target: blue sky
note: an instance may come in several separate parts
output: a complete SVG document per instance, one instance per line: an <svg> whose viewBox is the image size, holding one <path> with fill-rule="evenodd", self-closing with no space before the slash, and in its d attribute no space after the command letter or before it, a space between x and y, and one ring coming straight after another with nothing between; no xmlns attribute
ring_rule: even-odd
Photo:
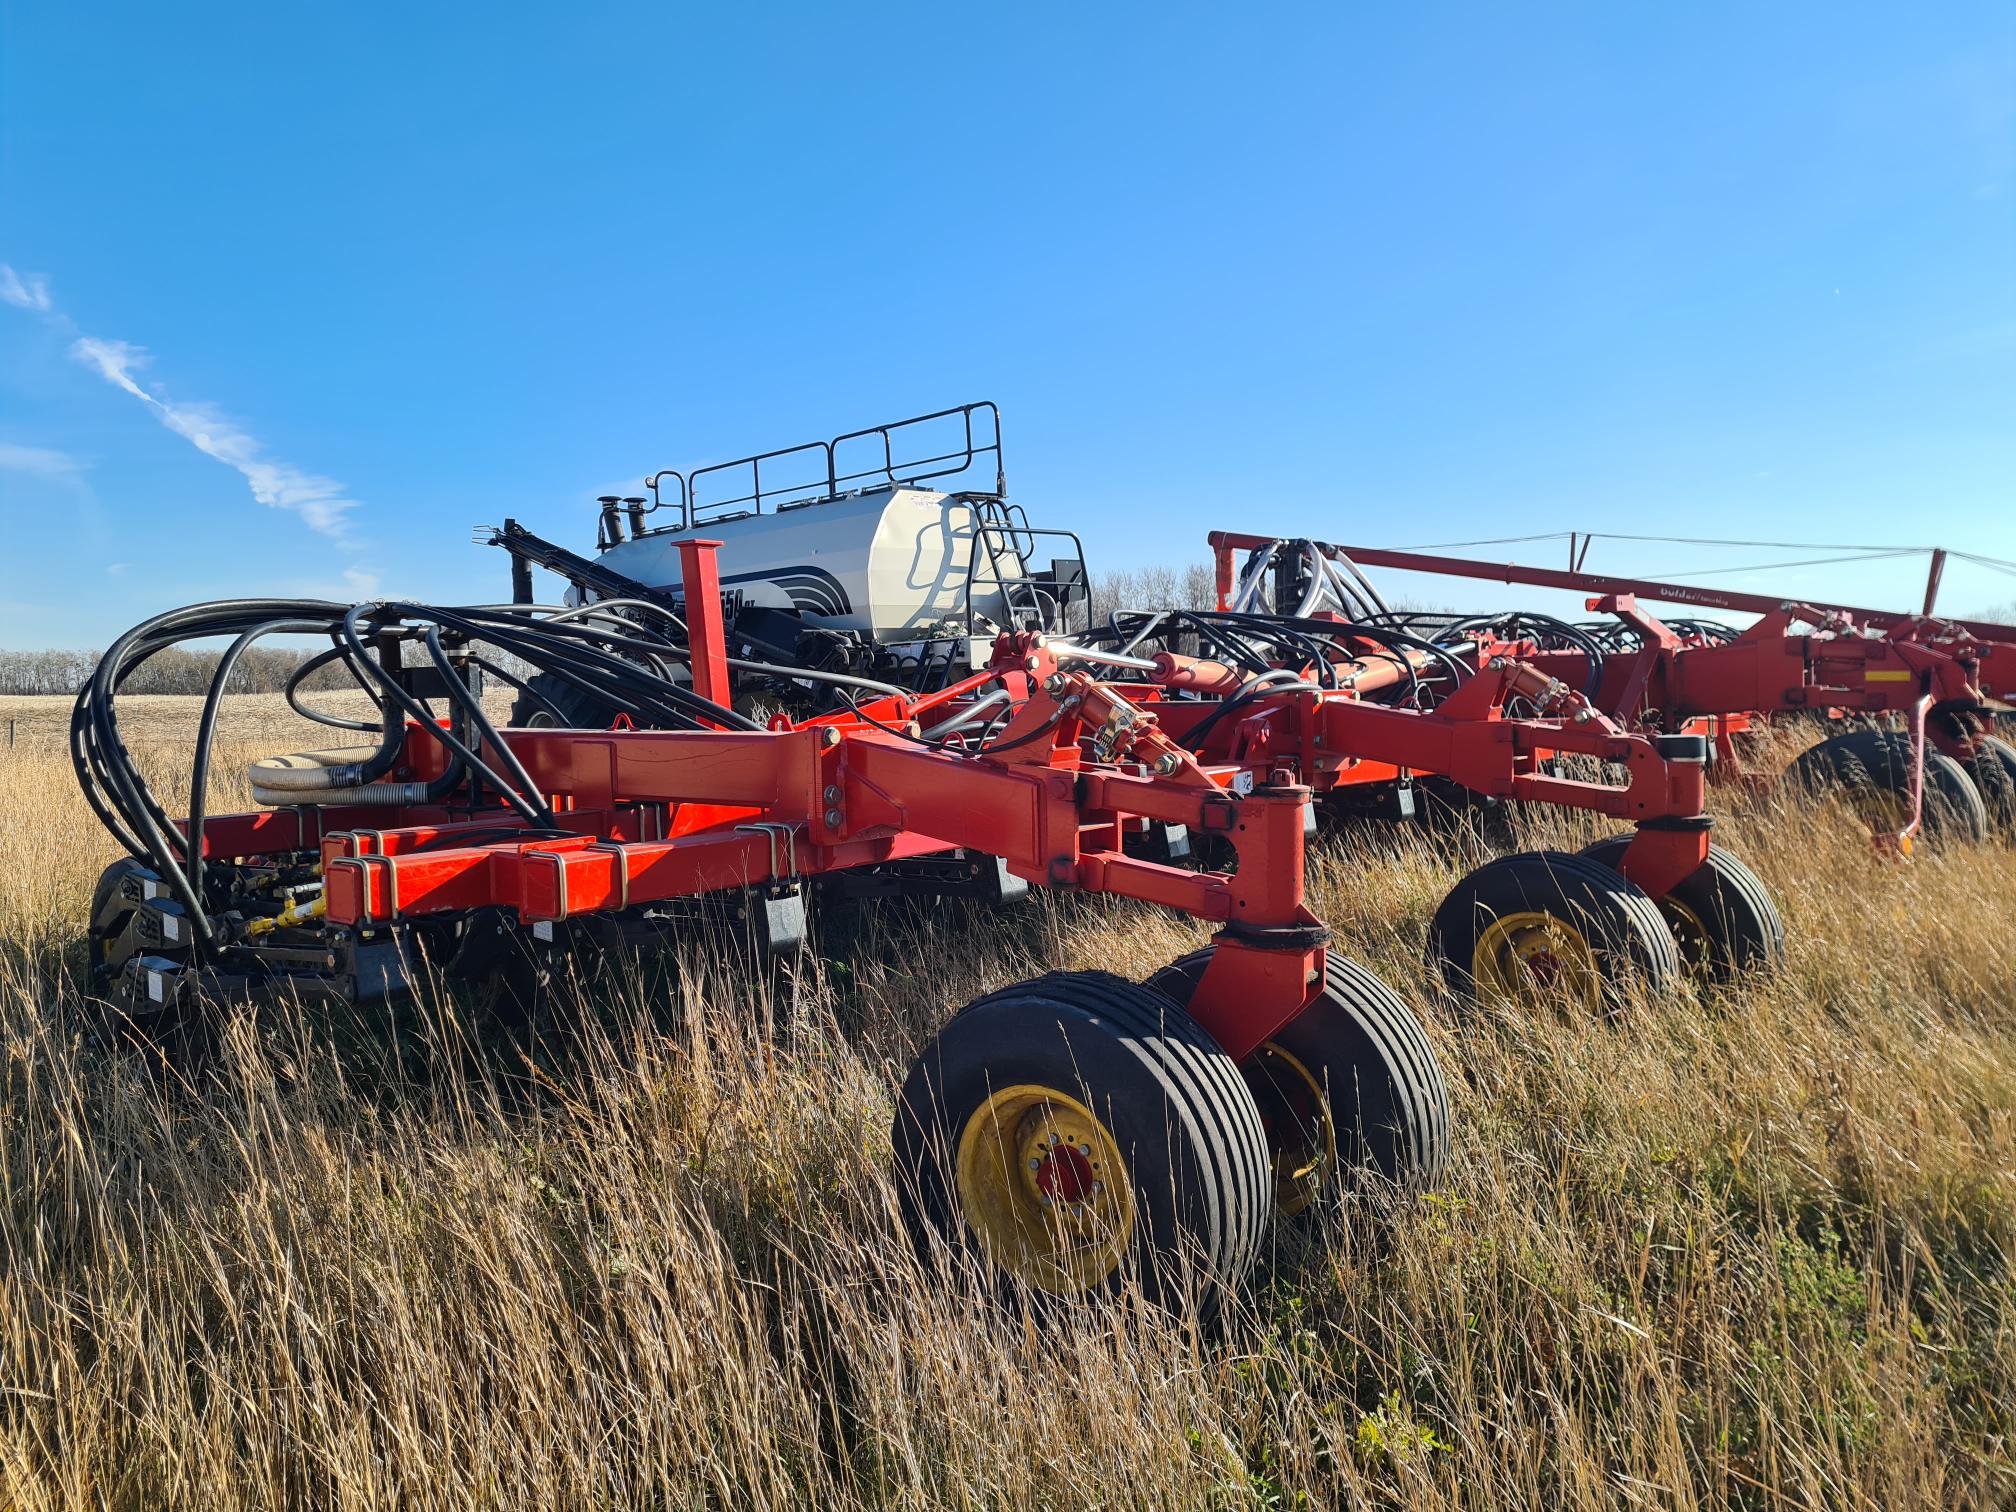
<svg viewBox="0 0 2016 1512"><path fill-rule="evenodd" d="M1097 567L1191 561L1213 524L1389 545L1576 529L1825 542L1942 543L2016 559L2016 17L2006 5L1693 7L875 7L50 5L0 4L0 644L98 644L148 611L249 592L487 598L503 592L502 554L468 544L468 526L508 516L585 545L595 495L679 467L982 396L1004 407L1011 491L1040 519L1079 526ZM1723 582L1907 604L1918 567L1885 562ZM1673 574L1812 555L1601 543L1591 566ZM2016 579L1961 565L1948 575L1956 612L2016 599ZM1394 584L1445 603L1498 604L1503 588Z"/></svg>

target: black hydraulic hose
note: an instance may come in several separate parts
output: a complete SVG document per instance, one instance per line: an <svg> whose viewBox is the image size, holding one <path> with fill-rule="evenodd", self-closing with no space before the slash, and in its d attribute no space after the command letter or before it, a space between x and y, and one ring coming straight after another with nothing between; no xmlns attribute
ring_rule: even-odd
<svg viewBox="0 0 2016 1512"><path fill-rule="evenodd" d="M486 657L472 653L469 658L472 663L542 705L560 725L568 724L568 715L550 698L541 692L528 681L518 677Z"/></svg>
<svg viewBox="0 0 2016 1512"><path fill-rule="evenodd" d="M1283 628L1328 639L1348 657L1359 655L1355 649L1340 642L1353 638L1372 640L1399 655L1411 649L1429 657L1444 668L1453 684L1461 684L1473 671L1444 646L1381 625L1284 617L1272 617L1262 620L1266 624L1277 624ZM1410 690L1418 700L1420 680L1410 661Z"/></svg>
<svg viewBox="0 0 2016 1512"><path fill-rule="evenodd" d="M1218 612L1182 611L1181 619L1195 627L1200 634L1200 651L1207 642L1219 657L1250 672L1256 673L1267 669L1265 660L1254 653L1252 649L1231 632Z"/></svg>
<svg viewBox="0 0 2016 1512"><path fill-rule="evenodd" d="M1567 642L1569 648L1583 655L1587 666L1582 694L1594 700L1600 687L1606 649L1587 629L1542 613L1525 611L1501 615L1473 615L1450 624L1442 631L1442 638L1447 639L1485 628L1502 628L1516 634L1522 631L1538 632L1534 638L1550 637Z"/></svg>
<svg viewBox="0 0 2016 1512"><path fill-rule="evenodd" d="M554 817L541 792L526 778L527 792L516 791L451 731L437 726L423 704L408 693L389 672L369 660L356 625L367 609L382 612L418 607L383 605L355 605L342 615L342 633L354 652L377 680L390 698L430 730L431 735L463 758L473 770L490 779L504 801L531 824L553 826Z"/></svg>
<svg viewBox="0 0 2016 1512"><path fill-rule="evenodd" d="M1201 750L1210 733L1226 718L1239 710L1284 692L1323 692L1319 686L1301 679L1295 674L1283 668L1249 680L1220 702L1217 708L1188 732L1181 743L1192 752Z"/></svg>
<svg viewBox="0 0 2016 1512"><path fill-rule="evenodd" d="M1410 698L1418 704L1422 691L1422 678L1405 651L1417 651L1439 665L1452 683L1462 683L1473 671L1445 647L1383 624L1221 611L1159 611L1129 640L1116 612L1111 625L1113 635L1133 650L1161 628L1166 620L1178 620L1192 628L1225 659L1256 673L1266 665L1239 636L1273 646L1311 663L1314 675L1326 685L1336 683L1327 650L1345 659L1359 659L1365 653L1349 643L1353 639L1374 641L1406 664ZM1398 618L1386 610L1379 618Z"/></svg>
<svg viewBox="0 0 2016 1512"><path fill-rule="evenodd" d="M451 702L459 704L479 733L481 740L493 747L519 784L520 790L536 805L548 824L553 822L550 804L508 744L501 739L483 709L480 698L471 691L449 659L440 640L440 626L428 625L423 638L426 650L441 676Z"/></svg>
<svg viewBox="0 0 2016 1512"><path fill-rule="evenodd" d="M644 705L650 701L631 688L615 686L606 675L597 677L598 663L552 647L541 648L527 641L494 636L492 642L525 660L537 659L542 674L555 679L635 719L652 717ZM671 722L678 727L690 727L694 722L682 711Z"/></svg>
<svg viewBox="0 0 2016 1512"><path fill-rule="evenodd" d="M1409 672L1409 690L1413 706L1420 707L1425 682L1407 652L1412 651L1425 655L1442 668L1452 686L1460 685L1474 672L1451 648L1399 631L1376 625L1354 626L1354 633L1382 644L1389 654L1398 658Z"/></svg>
<svg viewBox="0 0 2016 1512"><path fill-rule="evenodd" d="M897 686L856 675L821 670L796 668L727 657L727 665L732 668L792 680L804 680L829 684L839 687L858 687L883 696L907 697L910 691Z"/></svg>
<svg viewBox="0 0 2016 1512"><path fill-rule="evenodd" d="M213 673L199 721L193 757L185 835L188 877L191 889L198 898L205 898L205 822L208 780L217 715L223 697L239 660L255 641L270 633L312 633L322 627L318 623L278 618L245 629L222 654Z"/></svg>
<svg viewBox="0 0 2016 1512"><path fill-rule="evenodd" d="M887 724L865 713L843 687L839 692L839 696L853 715L873 727L897 738L935 750L945 750L950 741L926 738L920 734L914 734L905 729Z"/></svg>
<svg viewBox="0 0 2016 1512"><path fill-rule="evenodd" d="M353 677L375 703L383 704L350 662L348 647L337 645L306 660L290 675L283 691L286 702L297 715L316 723L331 727L357 731L376 731L382 728L382 717L377 721L352 720L311 708L300 701L299 692L301 683L315 672L339 660L343 662Z"/></svg>
<svg viewBox="0 0 2016 1512"><path fill-rule="evenodd" d="M576 647L575 666L585 669L597 669L617 687L645 678L654 696L678 708L683 714L730 728L759 731L765 727L728 707L656 678L634 665L597 648L611 646L654 654L671 653L681 660L690 659L682 650L577 624L541 624L535 633L591 643ZM504 634L491 633L502 617L489 613L436 611L449 626L462 619L473 636L509 647L512 630L507 626ZM568 679L592 693L603 694L594 684L577 677ZM780 669L791 675L800 675L793 669ZM548 664L547 670L560 670Z"/></svg>
<svg viewBox="0 0 2016 1512"><path fill-rule="evenodd" d="M1285 624L1304 631L1340 637L1359 637L1376 640L1389 646L1418 650L1445 664L1458 679L1468 675L1468 671L1441 646L1403 631L1376 623L1352 622L1334 622L1289 619Z"/></svg>
<svg viewBox="0 0 2016 1512"><path fill-rule="evenodd" d="M1146 617L1143 628L1130 638L1118 646L1119 654L1134 654L1138 646L1152 635L1166 617L1162 612L1156 612ZM1115 641L1120 639L1116 617L1109 617L1109 624L1113 626Z"/></svg>
<svg viewBox="0 0 2016 1512"><path fill-rule="evenodd" d="M451 750L443 773L428 784L425 791L426 802L438 803L450 796L462 782L468 770L467 764L461 756Z"/></svg>
<svg viewBox="0 0 2016 1512"><path fill-rule="evenodd" d="M1278 616L1261 616L1232 611L1221 611L1220 616L1238 628L1243 635L1288 651L1291 655L1316 668L1318 679L1333 687L1336 680L1324 652L1326 644L1335 645L1334 638L1326 634L1321 639L1300 629L1301 622Z"/></svg>
<svg viewBox="0 0 2016 1512"><path fill-rule="evenodd" d="M435 611L443 625L518 656L577 689L634 717L654 717L649 705L669 692L671 685L639 664L608 656L591 643L585 644L570 638L548 638L522 621L494 615L472 615L467 612ZM684 725L693 723L691 712L679 708L668 722ZM701 699L700 705L710 711L714 706Z"/></svg>
<svg viewBox="0 0 2016 1512"><path fill-rule="evenodd" d="M215 935L204 901L183 863L192 848L153 796L119 739L114 704L119 686L131 672L154 655L179 641L227 634L240 635L263 621L335 613L341 606L310 601L238 600L196 605L155 616L124 633L102 657L73 705L72 762L88 802L132 855L148 861L188 915L194 947L200 952L213 947Z"/></svg>
<svg viewBox="0 0 2016 1512"><path fill-rule="evenodd" d="M1165 620L1177 629L1187 628L1198 636L1200 651L1208 650L1222 660L1239 665L1249 673L1265 670L1265 664L1252 650L1213 621L1218 612L1179 609L1150 611L1115 609L1109 616L1108 626L1086 632L1102 642L1110 635L1126 654L1136 654L1140 645L1154 635L1167 645L1168 633L1163 628ZM1123 616L1145 617L1148 623L1138 632L1127 638L1118 626Z"/></svg>
<svg viewBox="0 0 2016 1512"><path fill-rule="evenodd" d="M92 733L88 721L89 683L87 679L73 702L70 736L70 751L73 770L87 803L124 850L136 858L145 853L145 848L106 799L94 774L95 752L91 746Z"/></svg>
<svg viewBox="0 0 2016 1512"><path fill-rule="evenodd" d="M908 689L852 674L763 662L727 656L724 660L729 667L781 679L819 682L841 687L858 687L886 696L905 696ZM586 632L603 643L625 649L652 651L691 665L691 650L666 643L639 642L634 635L625 636L608 631L589 631L587 626L569 625ZM567 610L542 623L549 625L586 616L586 610L601 610L615 604L657 612L684 631L684 622L668 610L641 600L599 600L594 603ZM732 723L745 718L726 706L688 694L704 707L720 711L721 722ZM764 728L757 722L747 721L751 729Z"/></svg>
<svg viewBox="0 0 2016 1512"><path fill-rule="evenodd" d="M1060 703L1046 721L1039 727L1011 740L994 742L978 748L980 753L993 754L1021 748L1053 732L1062 721L1067 711Z"/></svg>
<svg viewBox="0 0 2016 1512"><path fill-rule="evenodd" d="M762 724L697 694L672 676L691 661L683 621L660 605L626 600L564 609L520 606L447 609L403 603L347 605L315 600L245 599L194 605L152 617L119 636L80 689L71 709L70 755L81 793L107 830L129 854L147 864L187 913L194 950L205 957L226 943L209 905L204 856L210 773L226 692L247 651L262 635L325 635L331 645L292 669L284 689L289 706L305 718L336 728L379 731L382 738L366 759L335 771L335 790L372 784L395 766L406 747L404 721L414 719L449 753L443 772L424 786L429 801L448 799L470 775L496 790L496 799L541 833L554 829L551 807L457 668L477 664L563 717L557 705L524 678L464 645L488 647L650 722L706 729L762 730ZM206 692L195 741L186 833L166 811L121 740L116 701L123 686L146 662L183 642L228 639ZM378 709L377 724L332 714L303 701L302 686L316 671L340 661ZM407 640L420 640L442 681L454 715L444 730L423 700L408 691L395 654ZM904 691L867 677L731 658L730 666L762 675L890 696ZM1061 714L1003 749L1041 738ZM998 727L998 719L964 738L985 741Z"/></svg>

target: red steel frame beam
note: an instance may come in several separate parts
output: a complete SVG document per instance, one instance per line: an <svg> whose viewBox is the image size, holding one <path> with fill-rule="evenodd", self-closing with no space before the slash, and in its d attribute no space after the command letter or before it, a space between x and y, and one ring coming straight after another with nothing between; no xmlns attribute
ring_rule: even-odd
<svg viewBox="0 0 2016 1512"><path fill-rule="evenodd" d="M1624 862L1627 875L1655 897L1663 896L1707 859L1704 761L1662 751L1654 739L1620 728L1576 693L1526 661L1508 661L1483 670L1437 708L1426 712L1366 702L1348 690L1296 689L1270 694L1235 720L1217 722L1196 759L1215 782L1290 782L1324 792L1361 782L1392 781L1408 771L1446 776L1486 796L1544 802L1607 814L1641 826ZM1228 670L1212 662L1165 653L1156 659L1155 683L1101 686L1099 697L1130 699L1126 715L1146 715L1158 725L1155 750L1180 750L1167 736L1186 737L1221 707L1215 700L1162 702L1169 688L1216 686ZM1543 770L1547 759L1564 753L1581 754L1626 769L1623 785L1559 776ZM1502 707L1514 695L1558 706L1560 718L1509 718ZM1016 637L1002 641L996 663L1013 662L1041 637ZM1112 711L1090 713L1095 724Z"/></svg>
<svg viewBox="0 0 2016 1512"><path fill-rule="evenodd" d="M1481 794L1585 809L1625 819L1688 817L1701 813L1705 788L1697 764L1664 756L1647 736L1631 733L1591 710L1582 719L1510 718L1502 710L1521 669L1511 666L1485 671L1442 705L1426 712L1374 703L1332 693L1299 692L1270 699L1240 721L1221 723L1210 735L1199 758L1208 769L1260 773L1284 765L1319 792L1356 783L1393 780L1405 772L1446 776ZM1564 753L1581 754L1627 769L1628 783L1620 785L1554 776L1540 769L1546 759ZM1171 732L1180 735L1209 717L1217 706L1214 702L1144 702Z"/></svg>
<svg viewBox="0 0 2016 1512"><path fill-rule="evenodd" d="M1000 856L1014 873L1043 885L1106 892L1180 909L1224 926L1191 1009L1229 1054L1242 1057L1296 1015L1321 986L1326 933L1303 900L1304 787L1275 781L1231 794L1145 720L1127 737L1134 764L1084 766L1078 741L1104 737L1114 714L1135 712L1083 672L1064 673L1040 646L1022 659L1030 696L1003 739L1024 726L1044 735L999 756L928 748L860 720L748 732L507 730L501 734L570 833L530 832L504 809L402 811L405 826L331 832L329 818L294 821L294 835L256 815L220 818L214 847L267 846L320 829L327 917L332 925L367 930L489 906L510 907L526 922L553 921L964 847ZM1128 822L1145 818L1223 834L1242 858L1236 873L1203 873L1128 857L1118 846ZM444 760L429 728L409 725L405 767L424 775ZM690 593L688 608L718 601Z"/></svg>
<svg viewBox="0 0 2016 1512"><path fill-rule="evenodd" d="M1842 605L1790 604L1766 596L1586 573L1494 564L1425 554L1317 544L1320 549L1353 562L1583 591L1598 590L1586 607L1614 615L1642 632L1639 647L1606 654L1597 670L1597 706L1635 724L1650 714L1669 729L1706 719L1738 718L1756 712L1836 709L1917 716L1922 702L1958 709L1988 700L2016 701L2016 626L1889 613ZM1761 617L1731 643L1687 645L1636 603L1636 593L1756 613ZM1581 652L1498 649L1576 687L1586 685L1591 668ZM1211 535L1222 599L1233 581L1233 553L1269 545L1272 538L1216 531ZM1928 726L1933 742L1956 759L1969 759L1985 729L1973 724L1938 721ZM1842 616L1888 630L1879 637L1835 632L1796 634L1794 616ZM1727 726L1714 729L1725 777L1741 776ZM1945 554L1936 553L1924 601L1934 604Z"/></svg>
<svg viewBox="0 0 2016 1512"><path fill-rule="evenodd" d="M1537 674L1531 665L1511 663L1484 670L1433 711L1424 712L1372 703L1334 693L1303 691L1277 695L1230 729L1213 729L1203 759L1249 773L1273 771L1323 792L1359 780L1397 777L1402 770L1444 776L1486 796L1540 802L1605 814L1641 826L1622 862L1624 873L1654 897L1662 897L1706 860L1710 841L1705 823L1706 762L1663 753L1651 738L1624 730L1563 689L1564 719L1508 719L1501 706L1512 693L1531 692ZM1550 774L1542 768L1547 759L1564 753L1584 755L1624 768L1628 781L1623 786ZM1213 703L1155 705L1175 728L1209 713ZM1354 780L1344 762L1366 761L1373 776Z"/></svg>
<svg viewBox="0 0 2016 1512"><path fill-rule="evenodd" d="M731 703L731 681L727 663L724 619L720 609L720 586L717 555L721 541L692 539L678 542L694 693L722 705Z"/></svg>
<svg viewBox="0 0 2016 1512"><path fill-rule="evenodd" d="M585 739L579 732L511 730L503 736L541 788L574 800L560 817L582 833L459 847L449 844L458 828L476 834L509 822L486 814L452 824L353 833L325 841L331 919L360 925L472 907L470 874L515 878L517 866L581 873L582 886L546 894L535 881L505 888L530 917L547 918L620 906L626 883L631 904L775 879L766 838L723 825L659 839L614 842L633 857L627 878L614 873L607 851L590 855L584 847L623 831L612 815L641 803L659 803L795 828L791 873L809 875L911 854L970 847L1001 856L1017 874L1044 885L1089 888L1168 904L1208 919L1278 926L1313 923L1301 909L1300 878L1285 891L1277 866L1265 865L1228 877L1137 861L1117 852L1081 848L1087 830L1112 829L1115 816L1139 816L1227 834L1236 844L1283 801L1261 790L1239 799L1203 779L1188 784L1107 769L1008 764L920 747L870 729L849 734L818 729L760 734L620 731ZM1299 843L1299 796L1292 804Z"/></svg>
<svg viewBox="0 0 2016 1512"><path fill-rule="evenodd" d="M1636 649L1604 655L1596 702L1607 711L1632 719L1649 707L1679 720L1737 713L1840 709L1868 712L1907 712L1922 697L1953 704L2016 694L2016 646L1924 643L1906 639L1791 634L1786 616L1776 613L1728 643L1680 647L1648 641ZM1571 651L1519 652L1520 658L1579 687L1590 671L1587 656ZM1614 610L1615 599L1591 605Z"/></svg>
<svg viewBox="0 0 2016 1512"><path fill-rule="evenodd" d="M1231 1055L1245 1055L1296 1014L1321 984L1325 933L1303 900L1303 811L1311 789L1358 760L1445 774L1486 794L1572 804L1641 823L1622 869L1658 897L1706 859L1702 763L1664 757L1650 740L1623 732L1529 666L1511 662L1473 679L1435 711L1422 713L1304 689L1267 696L1223 733L1231 760L1207 767L1162 731L1153 705L1079 671L1063 671L1041 637L1003 637L994 668L932 698L878 700L868 720L849 713L761 732L507 730L500 735L547 798L567 834L531 833L503 808L319 811L220 817L209 830L211 853L246 855L320 847L331 925L367 929L486 906L512 907L525 922L551 921L965 847L1001 857L1012 872L1038 884L1104 892L1173 907L1225 925L1191 1008ZM995 752L927 748L895 733L925 708L948 705L998 680L1024 695ZM686 542L689 631L696 691L728 687L712 546ZM1241 858L1235 873L1201 873L1126 856L1119 837L1143 819L1223 834ZM1624 787L1550 776L1539 763L1568 750L1626 766ZM431 728L411 725L402 770L423 779L447 759ZM1510 693L1563 693L1564 720L1510 720L1501 711ZM1191 705L1162 705L1178 725Z"/></svg>
<svg viewBox="0 0 2016 1512"><path fill-rule="evenodd" d="M1568 590L1596 595L1631 595L1706 608L1767 615L1787 607L1786 598L1644 579L1633 579L1580 571L1567 571L1384 549L1318 543L1321 549L1344 556L1358 564ZM1235 532L1212 532L1208 538L1215 552L1221 609L1233 583L1231 553L1269 545L1275 538ZM1901 627L1923 619L1927 615L1800 600L1799 606L1848 616L1859 623L1885 629ZM1984 641L2016 643L2016 626L1961 619L1942 620ZM1936 592L1936 578L1927 595L1928 605Z"/></svg>

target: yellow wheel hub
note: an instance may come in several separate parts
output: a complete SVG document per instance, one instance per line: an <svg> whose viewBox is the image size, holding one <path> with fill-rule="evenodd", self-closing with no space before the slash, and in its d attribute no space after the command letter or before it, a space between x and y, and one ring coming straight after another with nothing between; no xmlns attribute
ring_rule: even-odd
<svg viewBox="0 0 2016 1512"><path fill-rule="evenodd" d="M1570 922L1543 911L1522 911L1499 916L1481 933L1474 950L1471 975L1481 990L1521 999L1548 998L1596 1007L1601 1005L1603 984L1595 954L1585 935Z"/></svg>
<svg viewBox="0 0 2016 1512"><path fill-rule="evenodd" d="M1271 1041L1261 1046L1243 1069L1259 1107L1272 1155L1276 1208L1284 1217L1299 1214L1315 1201L1337 1166L1336 1132L1326 1088L1310 1068L1279 1044Z"/></svg>
<svg viewBox="0 0 2016 1512"><path fill-rule="evenodd" d="M1055 1089L1025 1083L995 1093L966 1121L956 1154L955 1182L963 1217L992 1261L1021 1280L1041 1290L1075 1295L1095 1287L1116 1269L1125 1253L1135 1217L1132 1188L1119 1148L1104 1124L1081 1102Z"/></svg>

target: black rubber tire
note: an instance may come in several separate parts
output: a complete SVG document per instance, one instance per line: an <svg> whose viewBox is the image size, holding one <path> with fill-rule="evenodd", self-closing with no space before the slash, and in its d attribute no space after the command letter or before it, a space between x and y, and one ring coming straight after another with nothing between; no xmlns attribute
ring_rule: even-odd
<svg viewBox="0 0 2016 1512"><path fill-rule="evenodd" d="M521 690L513 704L509 720L510 726L524 728L554 728L607 729L613 724L618 711L611 705L551 673L535 673L525 680L532 693ZM555 709L565 716L564 721L555 717Z"/></svg>
<svg viewBox="0 0 2016 1512"><path fill-rule="evenodd" d="M1619 1007L1637 986L1656 993L1681 976L1681 963L1673 934L1652 899L1613 870L1585 858L1561 852L1521 852L1492 861L1462 879L1439 906L1429 931L1428 958L1449 986L1461 995L1476 996L1479 988L1472 975L1477 948L1494 922L1515 913L1534 912L1561 921L1582 937L1592 951L1605 1009Z"/></svg>
<svg viewBox="0 0 2016 1512"><path fill-rule="evenodd" d="M1684 971L1698 980L1720 983L1742 976L1774 971L1784 963L1785 927L1764 883L1746 864L1725 849L1711 845L1708 859L1667 895L1699 923L1707 938L1695 940L1692 921L1665 906L1666 899L1653 900L1675 932ZM1634 835L1626 833L1594 842L1579 854L1615 871Z"/></svg>
<svg viewBox="0 0 2016 1512"><path fill-rule="evenodd" d="M1416 1015L1391 987L1364 967L1337 952L1326 955L1325 991L1269 1040L1306 1068L1323 1087L1337 1144L1335 1181L1370 1166L1390 1183L1429 1186L1437 1182L1446 1164L1451 1122L1447 1088L1432 1046ZM1240 1064L1259 1109L1272 1157L1309 1130L1294 1127L1294 1087L1280 1085L1263 1047ZM1187 1008L1212 954L1208 946L1183 957L1150 977L1145 985ZM1329 1207L1320 1191L1303 1213L1322 1212Z"/></svg>
<svg viewBox="0 0 2016 1512"><path fill-rule="evenodd" d="M122 856L106 867L95 885L87 921L91 981L95 990L100 990L109 979L105 958L107 948L116 941L134 907L124 905L108 910L123 884L129 877L153 877L153 870L130 856Z"/></svg>
<svg viewBox="0 0 2016 1512"><path fill-rule="evenodd" d="M2016 842L2016 747L1999 737L1987 736L1977 740L1977 754L1962 766L1983 799L1991 835L2010 842Z"/></svg>
<svg viewBox="0 0 2016 1512"><path fill-rule="evenodd" d="M1855 806L1858 794L1908 798L1911 766L1911 740L1905 733L1866 728L1836 734L1804 751L1791 763L1786 780L1797 789L1818 797L1839 792ZM1984 841L1989 834L1988 817L1982 795L1961 765L1943 753L1929 748L1926 752L1922 836L1930 846L1955 841Z"/></svg>
<svg viewBox="0 0 2016 1512"><path fill-rule="evenodd" d="M555 1016L557 992L555 965L523 947L508 951L489 972L472 982L471 1004L478 1026L520 1046L539 1038Z"/></svg>
<svg viewBox="0 0 2016 1512"><path fill-rule="evenodd" d="M977 1248L960 1206L954 1171L961 1132L994 1091L1022 1084L1052 1087L1080 1100L1108 1127L1127 1165L1136 1206L1125 1259L1090 1291L1113 1292L1133 1273L1150 1301L1179 1312L1193 1298L1207 1317L1256 1263L1271 1207L1272 1175L1258 1110L1235 1064L1183 1010L1158 993L1106 973L1055 973L981 997L955 1016L913 1065L900 1093L892 1133L901 1206L914 1232Z"/></svg>
<svg viewBox="0 0 2016 1512"><path fill-rule="evenodd" d="M555 941L541 941L507 909L485 907L465 917L445 965L448 978L464 984L471 1027L481 1036L495 1038L522 1049L568 1028L577 992L570 979L583 959L572 949L569 925L555 925Z"/></svg>
<svg viewBox="0 0 2016 1512"><path fill-rule="evenodd" d="M107 1047L142 1052L156 1063L191 1068L199 1064L211 1049L209 1016L202 1007L184 1004L169 1008L123 992L124 970L130 956L108 964L106 950L117 942L138 905L114 900L127 878L155 878L153 869L131 857L121 857L108 866L95 884L87 929L88 993L98 1017L92 1033L96 1042ZM180 961L187 960L191 947L186 943L177 945L161 944L146 951Z"/></svg>

